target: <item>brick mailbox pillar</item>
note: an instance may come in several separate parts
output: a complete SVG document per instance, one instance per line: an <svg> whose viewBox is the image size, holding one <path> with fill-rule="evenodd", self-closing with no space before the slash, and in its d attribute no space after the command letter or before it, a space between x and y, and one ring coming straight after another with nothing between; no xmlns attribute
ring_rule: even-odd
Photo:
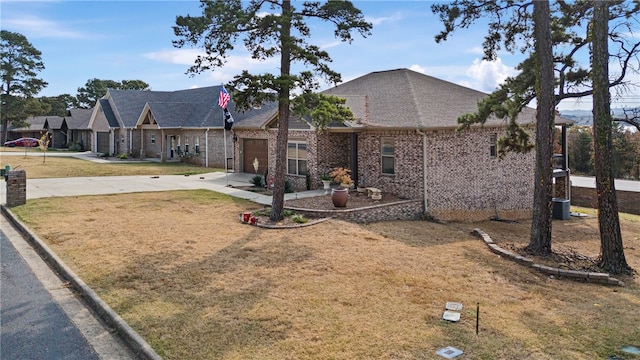
<svg viewBox="0 0 640 360"><path fill-rule="evenodd" d="M26 170L12 170L7 173L6 190L6 206L10 207L22 205L26 203Z"/></svg>

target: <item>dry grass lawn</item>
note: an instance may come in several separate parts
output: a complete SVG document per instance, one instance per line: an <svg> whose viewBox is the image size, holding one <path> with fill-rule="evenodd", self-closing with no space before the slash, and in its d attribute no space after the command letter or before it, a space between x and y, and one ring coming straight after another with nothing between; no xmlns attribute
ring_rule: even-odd
<svg viewBox="0 0 640 360"><path fill-rule="evenodd" d="M28 179L43 178L80 177L103 176L148 175L171 175L194 174L204 173L214 171L220 171L220 169L208 168L181 163L165 163L149 162L129 163L125 162L121 163L96 163L84 160L68 157L60 157L48 156L44 158L41 156L35 156L5 155L0 157L0 168L4 169L5 165L10 165L12 169L25 169ZM2 148L3 151L16 148ZM118 159L111 158L113 161Z"/></svg>
<svg viewBox="0 0 640 360"><path fill-rule="evenodd" d="M624 278L627 287L613 287L551 278L494 255L469 230L479 226L498 242L524 244L528 241L529 223L510 224L499 222L437 224L424 221L397 221L360 225L334 220L299 229L268 230L241 224L237 215L258 205L206 191L184 191L176 192L30 200L26 205L12 209L165 359L436 359L435 350L450 345L465 351L464 359L572 359L639 358L618 350L625 345L640 346L640 281L635 277ZM554 223L554 244L592 257L598 254L597 218L593 217ZM624 217L623 230L627 260L636 270L640 269L640 217ZM446 301L463 302L462 321L452 324L441 319ZM476 303L480 305L480 333L475 333Z"/></svg>

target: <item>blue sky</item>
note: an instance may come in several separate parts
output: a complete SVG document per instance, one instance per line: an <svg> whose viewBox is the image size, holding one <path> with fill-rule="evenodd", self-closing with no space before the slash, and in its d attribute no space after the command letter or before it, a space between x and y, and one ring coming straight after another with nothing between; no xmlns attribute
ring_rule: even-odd
<svg viewBox="0 0 640 360"><path fill-rule="evenodd" d="M178 49L173 47L172 40L176 39L172 28L178 15L201 15L199 2L194 0L100 1L12 1L0 0L0 27L4 30L21 33L41 52L46 69L38 75L50 84L39 95L54 96L65 93L73 95L90 79L95 78L120 81L138 79L149 83L153 90L168 91L222 84L245 69L254 72L278 72L278 60L259 63L251 59L240 45L224 68L193 76L185 74L200 50L188 48ZM516 74L515 66L523 59L523 55L501 52L495 62L482 61L481 45L487 28L481 22L470 29L458 31L444 43L437 44L433 38L443 27L430 9L431 1L352 1L373 25L372 35L366 38L356 35L352 44L341 43L334 38L332 29L327 25L313 24L311 41L328 51L333 60L332 67L346 81L374 71L408 68L458 84L489 93L507 76ZM640 106L640 88L632 87L621 97L614 96L613 107ZM564 102L559 105L559 110L590 109L590 98L578 102ZM640 77L636 74L630 80L640 85Z"/></svg>

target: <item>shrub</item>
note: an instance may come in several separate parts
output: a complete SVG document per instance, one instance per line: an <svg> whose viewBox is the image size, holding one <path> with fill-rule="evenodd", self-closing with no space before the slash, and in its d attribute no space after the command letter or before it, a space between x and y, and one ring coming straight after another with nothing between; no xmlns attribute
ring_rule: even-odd
<svg viewBox="0 0 640 360"><path fill-rule="evenodd" d="M69 144L68 149L70 151L75 151L73 152L79 151L83 151L83 148L81 144L76 142L73 142Z"/></svg>
<svg viewBox="0 0 640 360"><path fill-rule="evenodd" d="M303 217L303 216L299 214L296 214L292 216L292 220L293 222L303 224L301 223L306 223L309 221L308 219Z"/></svg>
<svg viewBox="0 0 640 360"><path fill-rule="evenodd" d="M294 212L293 211L288 209L284 209L283 212L284 217L288 217L294 215Z"/></svg>
<svg viewBox="0 0 640 360"><path fill-rule="evenodd" d="M182 152L184 153L180 153L179 158L181 162L189 164L197 164L197 160L199 157L199 155L192 153L188 153Z"/></svg>
<svg viewBox="0 0 640 360"><path fill-rule="evenodd" d="M250 181L251 184L255 187L264 187L264 180L262 176L260 175L255 175Z"/></svg>
<svg viewBox="0 0 640 360"><path fill-rule="evenodd" d="M122 153L124 154L121 154L117 156L120 159L125 160L129 157L128 156L126 153Z"/></svg>

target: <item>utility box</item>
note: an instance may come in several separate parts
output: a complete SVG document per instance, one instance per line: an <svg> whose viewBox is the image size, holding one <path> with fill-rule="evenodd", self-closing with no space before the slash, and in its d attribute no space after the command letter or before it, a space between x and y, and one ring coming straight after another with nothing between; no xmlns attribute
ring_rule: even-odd
<svg viewBox="0 0 640 360"><path fill-rule="evenodd" d="M570 220L570 202L568 199L556 198L552 198L553 206L552 213L553 219L564 220Z"/></svg>

